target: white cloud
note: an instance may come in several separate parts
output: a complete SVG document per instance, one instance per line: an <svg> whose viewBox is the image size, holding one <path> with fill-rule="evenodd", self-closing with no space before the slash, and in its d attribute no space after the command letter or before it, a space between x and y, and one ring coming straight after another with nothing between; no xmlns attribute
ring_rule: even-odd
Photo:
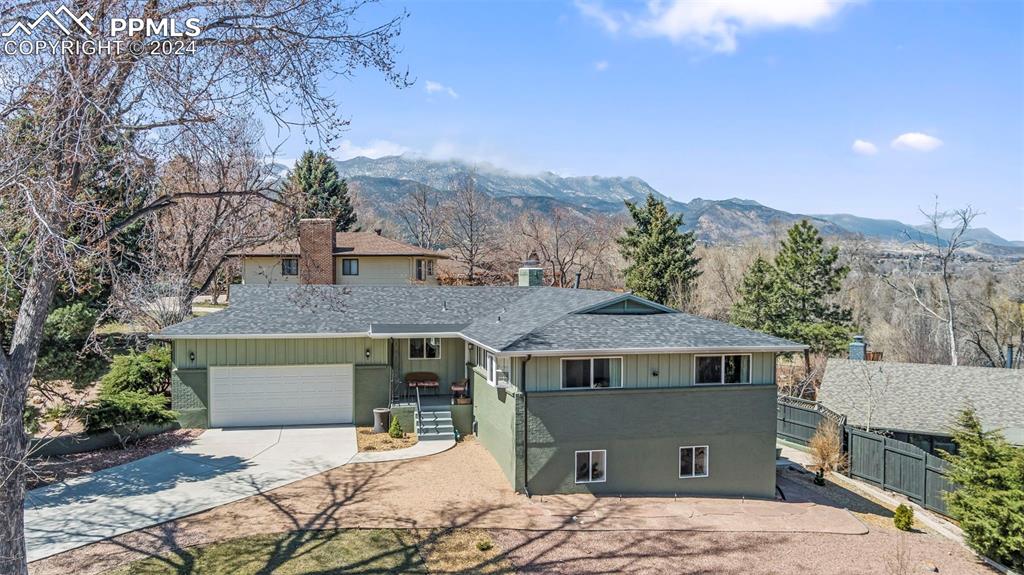
<svg viewBox="0 0 1024 575"><path fill-rule="evenodd" d="M455 99L459 98L458 93L452 88L436 81L427 80L425 83L425 89L428 94L442 93L446 94L452 98Z"/></svg>
<svg viewBox="0 0 1024 575"><path fill-rule="evenodd" d="M942 140L924 133L916 132L905 133L900 135L891 142L891 147L898 150L910 150L926 152L936 149L943 145Z"/></svg>
<svg viewBox="0 0 1024 575"><path fill-rule="evenodd" d="M594 20L596 22L608 32L613 34L618 32L621 27L620 20L625 16L620 14L614 14L604 9L600 2L590 2L583 0L576 0L575 4L577 8L584 17Z"/></svg>
<svg viewBox="0 0 1024 575"><path fill-rule="evenodd" d="M704 1L682 0L650 0L646 5L646 9L636 14L607 11L600 3L577 0L576 5L582 15L598 22L608 31L613 33L624 27L637 36L668 38L672 42L690 42L718 52L730 53L736 51L738 35L752 31L793 27L811 28L831 18L852 0L726 0Z"/></svg>
<svg viewBox="0 0 1024 575"><path fill-rule="evenodd" d="M859 139L856 139L851 146L852 151L857 154L867 156L872 156L877 154L878 150L877 146L871 142Z"/></svg>
<svg viewBox="0 0 1024 575"><path fill-rule="evenodd" d="M594 69L599 72L602 72L608 69L609 64L606 60L602 60L594 63Z"/></svg>
<svg viewBox="0 0 1024 575"><path fill-rule="evenodd" d="M371 158L378 158L388 156L398 156L411 151L408 147L402 145L394 142L379 139L371 141L367 146L359 146L348 140L342 141L336 152L336 157L342 160L345 160L361 156Z"/></svg>

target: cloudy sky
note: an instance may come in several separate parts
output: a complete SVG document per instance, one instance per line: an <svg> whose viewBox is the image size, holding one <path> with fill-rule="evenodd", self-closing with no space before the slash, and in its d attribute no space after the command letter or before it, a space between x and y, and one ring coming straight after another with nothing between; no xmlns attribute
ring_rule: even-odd
<svg viewBox="0 0 1024 575"><path fill-rule="evenodd" d="M970 203L986 213L977 222L1008 238L1024 240L1024 3L1012 1L967 2L827 2L819 0L619 3L584 0L560 2L385 2L365 17L410 11L401 39L404 51L400 58L416 79L414 87L397 91L370 71L330 85L352 126L333 154L340 158L408 153L483 162L518 171L552 170L560 174L638 176L674 199L743 197L791 212L848 213L920 223L919 207L938 201L949 209ZM293 158L301 147L301 138L291 138L282 151Z"/></svg>

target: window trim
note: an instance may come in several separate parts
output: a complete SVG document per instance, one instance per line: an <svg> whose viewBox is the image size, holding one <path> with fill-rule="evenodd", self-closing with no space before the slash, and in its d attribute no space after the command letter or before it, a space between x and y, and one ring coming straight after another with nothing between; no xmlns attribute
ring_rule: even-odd
<svg viewBox="0 0 1024 575"><path fill-rule="evenodd" d="M497 358L494 354L485 351L484 360L485 381L492 386L497 387Z"/></svg>
<svg viewBox="0 0 1024 575"><path fill-rule="evenodd" d="M287 257L289 258L281 258L280 262L281 268L281 273L282 277L293 277L299 275L299 258ZM286 273L285 268L285 262L294 262L295 268L294 273Z"/></svg>
<svg viewBox="0 0 1024 575"><path fill-rule="evenodd" d="M624 388L624 360L623 356L588 356L584 357L564 357L560 358L560 389L564 390L605 389L617 389ZM593 385L594 375L593 360L597 359L616 359L620 360L619 386L597 387ZM564 361L580 361L583 360L590 360L590 387L565 387Z"/></svg>
<svg viewBox="0 0 1024 575"><path fill-rule="evenodd" d="M413 361L431 361L440 360L442 357L442 338L430 337L415 337L413 338L408 338L409 343L408 348L407 359ZM423 340L424 342L423 348L424 352L424 357L412 357L412 347L411 342L414 340ZM437 341L437 357L426 357L426 340L432 339Z"/></svg>
<svg viewBox="0 0 1024 575"><path fill-rule="evenodd" d="M342 276L359 276L359 258L342 258ZM355 262L355 273L347 273L346 268L346 262Z"/></svg>
<svg viewBox="0 0 1024 575"><path fill-rule="evenodd" d="M608 471L608 462L607 449L591 449L589 450L578 450L574 452L573 461L573 470L572 472L575 484L581 484L604 483L607 481ZM586 481L581 481L577 478L576 469L576 461L579 453L588 453L588 457L590 458L590 464L589 466L591 479ZM604 463L604 473L601 479L597 480L592 480L592 453L599 452L603 453Z"/></svg>
<svg viewBox="0 0 1024 575"><path fill-rule="evenodd" d="M753 353L707 353L705 354L694 354L692 364L692 380L694 386L709 386L732 385L748 385L752 383L753 377ZM746 356L749 358L748 381L736 383L725 383L725 367L724 363L727 356ZM721 358L720 364L721 368L721 381L717 382L698 383L696 375L697 373L697 360L701 357L717 357Z"/></svg>
<svg viewBox="0 0 1024 575"><path fill-rule="evenodd" d="M707 478L710 474L710 458L709 454L710 450L708 445L694 445L690 446L680 446L679 449L677 459L677 468L679 475L679 479L690 479ZM681 471L681 459L683 450L686 449L693 450L694 454L694 463L695 461L695 453L698 448L704 448L704 474L700 475L683 475Z"/></svg>

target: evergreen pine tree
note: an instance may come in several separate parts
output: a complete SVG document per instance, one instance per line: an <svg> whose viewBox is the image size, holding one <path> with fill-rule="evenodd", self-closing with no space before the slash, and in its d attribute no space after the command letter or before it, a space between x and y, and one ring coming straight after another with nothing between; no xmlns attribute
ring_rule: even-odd
<svg viewBox="0 0 1024 575"><path fill-rule="evenodd" d="M827 249L817 229L805 219L789 229L774 263L777 280L775 288L782 307L783 316L777 326L775 335L809 344L813 350L833 354L844 348L849 338L852 314L850 310L841 307L833 301L841 289L843 281L849 272L849 268L837 264L839 253L838 245Z"/></svg>
<svg viewBox="0 0 1024 575"><path fill-rule="evenodd" d="M779 316L777 294L775 290L775 271L772 264L759 255L745 275L738 290L740 298L732 310L731 321L735 324L745 328L768 332L772 332L776 328L770 323Z"/></svg>
<svg viewBox="0 0 1024 575"><path fill-rule="evenodd" d="M681 234L682 215L670 215L662 201L649 194L644 205L638 205L627 201L626 206L635 224L626 228L625 235L617 239L621 254L630 263L625 271L625 283L636 295L664 304L680 306L685 305L701 272L698 270L699 258L694 255L695 238L692 232Z"/></svg>
<svg viewBox="0 0 1024 575"><path fill-rule="evenodd" d="M818 230L805 219L789 229L778 254L772 263L756 262L744 279L740 289L742 298L734 307L733 318L739 325L768 332L777 336L808 344L812 351L835 354L847 343L851 329L851 311L836 304L835 299L849 270L846 266L838 265L839 247L826 248Z"/></svg>
<svg viewBox="0 0 1024 575"><path fill-rule="evenodd" d="M301 217L308 218L327 218L335 220L335 231L348 231L355 225L357 218L349 196L346 181L341 178L334 163L326 153L309 151L304 152L289 175L288 186L292 193L297 195L303 206Z"/></svg>
<svg viewBox="0 0 1024 575"><path fill-rule="evenodd" d="M947 493L946 500L950 510L959 522L969 545L979 552L1017 570L1024 569L1024 448L1010 445L999 432L985 430L974 412L966 409L958 418L952 437L958 448L958 455L945 455L952 465L947 478L959 487L954 491Z"/></svg>

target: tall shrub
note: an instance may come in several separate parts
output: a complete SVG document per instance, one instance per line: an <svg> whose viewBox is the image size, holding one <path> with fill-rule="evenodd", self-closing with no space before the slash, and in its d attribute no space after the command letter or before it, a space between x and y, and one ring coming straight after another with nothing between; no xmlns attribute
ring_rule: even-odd
<svg viewBox="0 0 1024 575"><path fill-rule="evenodd" d="M966 410L959 416L952 436L958 447L958 455L944 455L952 465L947 477L959 487L946 495L947 506L959 522L969 545L979 552L1017 570L1024 569L1024 448L1011 446L998 431L985 431L974 410Z"/></svg>
<svg viewBox="0 0 1024 575"><path fill-rule="evenodd" d="M136 391L159 395L164 395L170 387L171 361L170 347L154 344L141 353L132 352L128 354L115 356L110 369L100 380L102 388L109 392Z"/></svg>

